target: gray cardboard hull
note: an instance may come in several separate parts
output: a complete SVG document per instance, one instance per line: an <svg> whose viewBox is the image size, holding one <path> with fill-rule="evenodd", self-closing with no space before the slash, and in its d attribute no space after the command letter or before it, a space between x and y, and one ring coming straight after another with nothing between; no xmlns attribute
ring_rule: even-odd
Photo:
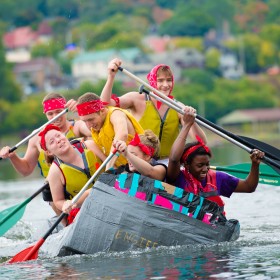
<svg viewBox="0 0 280 280"><path fill-rule="evenodd" d="M152 248L160 246L172 246L194 244L210 244L227 241L236 240L239 236L239 224L237 220L232 221L230 220L224 225L210 225L198 220L174 211L150 204L146 201L143 201L119 191L108 185L98 181L91 191L89 196L83 205L75 222L58 233L50 236L42 247L42 251L50 256L63 256L75 254L92 254L103 251L114 251L118 252L143 248Z"/></svg>

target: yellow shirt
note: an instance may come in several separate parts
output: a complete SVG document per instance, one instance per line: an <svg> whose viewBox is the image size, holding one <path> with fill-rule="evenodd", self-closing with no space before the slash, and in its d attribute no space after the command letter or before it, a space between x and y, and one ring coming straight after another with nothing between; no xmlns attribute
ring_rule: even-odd
<svg viewBox="0 0 280 280"><path fill-rule="evenodd" d="M78 193L91 177L102 163L101 161L92 151L85 148L81 154L87 171L76 166L67 164L63 162L58 159L55 160L55 162L59 167L64 175L65 181L65 189L67 198L71 199ZM92 187L92 183L89 187L90 188Z"/></svg>
<svg viewBox="0 0 280 280"><path fill-rule="evenodd" d="M110 154L112 143L114 139L115 133L114 128L110 121L111 114L116 110L120 110L125 113L128 118L131 122L134 128L136 133L141 134L145 133L143 129L136 119L126 110L115 107L108 106L108 113L106 117L103 125L99 132L97 132L92 129L91 130L93 139L107 157ZM127 164L127 160L121 155L117 160L115 164L117 167L121 165ZM135 135L128 135L127 143L131 141L134 136Z"/></svg>

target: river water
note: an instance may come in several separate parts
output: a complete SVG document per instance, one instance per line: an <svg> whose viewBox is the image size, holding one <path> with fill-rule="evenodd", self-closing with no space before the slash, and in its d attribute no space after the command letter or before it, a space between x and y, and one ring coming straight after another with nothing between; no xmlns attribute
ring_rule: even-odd
<svg viewBox="0 0 280 280"><path fill-rule="evenodd" d="M0 239L0 279L145 279L280 279L280 187L264 185L259 185L256 192L251 194L235 194L229 199L225 199L227 218L235 218L239 220L241 225L241 236L236 242L205 246L184 246L134 251L122 253L103 253L87 256L79 256L47 258L42 255L36 261L7 265L5 261L38 240L46 232L46 220L53 215L51 209L42 199L40 195L33 200L27 205L24 215L20 221ZM43 185L43 179L35 178L0 180L0 211L23 201Z"/></svg>

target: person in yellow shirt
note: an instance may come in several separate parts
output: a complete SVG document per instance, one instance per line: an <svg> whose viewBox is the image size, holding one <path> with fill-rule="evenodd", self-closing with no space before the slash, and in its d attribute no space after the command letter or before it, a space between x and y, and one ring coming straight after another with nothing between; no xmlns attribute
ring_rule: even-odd
<svg viewBox="0 0 280 280"><path fill-rule="evenodd" d="M49 123L38 135L40 139L40 145L45 154L46 160L50 167L48 175L48 180L54 205L57 209L56 214L60 214L62 212L69 213L74 208L80 208L89 191L88 189L74 206L68 201L71 199L78 193L92 176L102 163L101 159L96 156L96 146L93 140L78 141L74 144L71 144L66 137L65 134L60 131L59 127ZM67 223L64 220L64 225Z"/></svg>
<svg viewBox="0 0 280 280"><path fill-rule="evenodd" d="M106 156L108 156L114 149L113 145L116 141L121 140L127 143L134 137L135 133L141 134L145 132L142 127L134 117L134 116L127 111L119 108L110 106L105 102L101 101L98 95L88 92L79 97L77 101L77 111L80 119L86 123L87 127L91 130L92 138ZM114 157L110 163L110 164L114 163L116 167L127 163L127 160L122 156L118 157Z"/></svg>
<svg viewBox="0 0 280 280"><path fill-rule="evenodd" d="M119 97L112 95L112 89L115 77L119 67L122 63L121 59L115 58L108 63L108 76L107 81L100 96L101 100L108 103L113 106L118 106L125 109L129 109L132 114L135 118L142 125L143 129L151 129L159 138L161 144L160 155L159 153L160 159L168 159L172 145L179 133L180 127L182 123L182 116L173 109L151 97L147 94L140 94L136 92L129 92ZM155 66L147 76L147 78L151 86L158 90L173 100L172 92L174 84L174 79L173 74L169 66L162 64ZM199 135L206 144L206 136L202 129L194 122L190 130L190 137L195 139L195 135ZM177 102L183 108L185 107L183 103Z"/></svg>
<svg viewBox="0 0 280 280"><path fill-rule="evenodd" d="M30 175L34 170L37 164L41 171L41 175L46 178L49 171L49 166L45 160L44 153L40 145L40 138L37 134L31 138L28 143L26 152L23 157L19 157L16 152L9 153L10 147L8 146L3 147L0 151L0 156L3 158L8 158L17 172L24 176ZM71 99L67 102L65 98L61 94L55 93L50 93L44 97L42 102L43 108L43 112L48 120L52 119L60 113L67 107L70 111L76 111L76 101ZM91 133L83 121L79 120L71 121L67 119L67 115L65 114L54 121L54 123L67 138L87 137L91 137ZM53 204L50 190L48 187L43 190L43 200L48 202L56 213L57 211ZM93 143L98 157L104 160L105 156L98 148L96 144Z"/></svg>

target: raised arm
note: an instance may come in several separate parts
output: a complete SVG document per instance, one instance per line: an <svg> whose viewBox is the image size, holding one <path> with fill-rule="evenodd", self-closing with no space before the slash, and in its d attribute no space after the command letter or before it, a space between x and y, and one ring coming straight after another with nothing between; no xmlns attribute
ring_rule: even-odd
<svg viewBox="0 0 280 280"><path fill-rule="evenodd" d="M202 139L205 144L207 143L207 138L204 132L200 126L196 123L194 122L192 126L189 131L189 137L194 141L196 141L196 135L197 135ZM180 121L182 125L183 120L183 116L181 115L179 115ZM180 102L179 103L183 108L189 106L186 106Z"/></svg>
<svg viewBox="0 0 280 280"><path fill-rule="evenodd" d="M118 68L121 64L122 63L120 59L116 58L112 60L111 60L108 65L108 75L107 80L103 89L101 93L100 98L103 102L108 102L111 106L115 106L120 104L117 104L116 100L112 99L112 90L114 82L115 76L118 70Z"/></svg>
<svg viewBox="0 0 280 280"><path fill-rule="evenodd" d="M195 117L195 110L191 107L187 107L187 105L184 109L185 114L183 115L182 122L182 128L179 134L173 144L170 153L168 166L167 173L167 182L172 183L175 181L178 176L180 172L180 160L182 156L188 135L190 130L194 123Z"/></svg>
<svg viewBox="0 0 280 280"><path fill-rule="evenodd" d="M122 64L121 60L117 58L116 58L112 60L111 60L108 65L108 77L100 96L101 101L110 103L109 104L109 105L119 107L125 109L131 109L133 112L135 109L135 102L135 96L138 95L140 94L136 92L130 92L125 94L120 97L116 97L112 98L112 90L114 82L115 76L116 75L118 71L118 67Z"/></svg>
<svg viewBox="0 0 280 280"><path fill-rule="evenodd" d="M259 178L259 167L261 160L264 156L264 153L258 150L254 150L252 154L250 156L252 163L250 172L245 180L241 179L240 179L238 184L234 192L242 192L249 193L254 192L258 184Z"/></svg>

